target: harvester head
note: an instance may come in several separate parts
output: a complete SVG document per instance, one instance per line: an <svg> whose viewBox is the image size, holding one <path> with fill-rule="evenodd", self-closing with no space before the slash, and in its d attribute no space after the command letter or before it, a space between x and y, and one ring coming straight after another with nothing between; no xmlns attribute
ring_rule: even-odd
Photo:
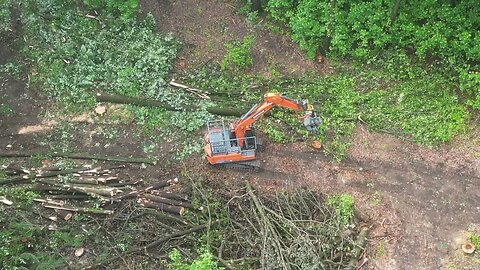
<svg viewBox="0 0 480 270"><path fill-rule="evenodd" d="M321 121L320 117L316 116L315 112L311 111L307 111L304 118L304 125L306 129L310 132L314 132L318 131L319 126L322 124L322 119Z"/></svg>

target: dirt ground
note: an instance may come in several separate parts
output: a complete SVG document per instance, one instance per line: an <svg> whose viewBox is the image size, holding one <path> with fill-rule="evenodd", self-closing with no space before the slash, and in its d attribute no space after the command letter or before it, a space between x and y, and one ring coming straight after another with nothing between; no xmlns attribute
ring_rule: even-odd
<svg viewBox="0 0 480 270"><path fill-rule="evenodd" d="M366 254L368 261L361 269L397 270L480 269L480 260L478 256L464 256L459 249L468 232L480 233L480 131L475 130L438 149L433 149L406 142L386 134L372 132L358 125L347 160L337 163L303 142L285 145L270 143L260 157L265 169L260 172L219 171L208 166L205 160L199 157L192 157L187 165L200 171L212 181L227 184L247 180L259 188L271 191L303 187L326 193L349 193L354 197L361 217L370 228L369 244ZM158 31L171 32L184 43L178 60L186 60L190 67L211 59L220 61L225 52L224 43L251 34L255 36L253 73L268 75L269 66L275 65L285 74L299 74L309 71L323 74L332 70L327 63L315 63L306 59L303 53L287 37L274 34L261 24L249 25L242 16L235 13L235 7L228 2L187 0L179 1L160 0L156 1L141 0L141 7L155 16L158 22ZM44 137L55 132L57 126L44 116L50 107L45 97L32 87L27 87L27 77L20 80L1 78L0 101L11 105L13 114L0 117L0 150L28 150L49 151L48 146L41 143ZM98 135L102 125L102 120L91 115L76 122L76 149L87 152L120 155L141 155L142 151L128 123L124 123L118 140L109 140ZM178 173L182 165L162 164L140 171L139 166L131 166L124 172L134 178L138 172L143 174L139 177L169 177ZM0 65L16 57L15 50L8 41L0 46ZM161 158L168 158L168 149L159 148L153 154ZM45 128L24 133L20 132L24 127L40 126Z"/></svg>

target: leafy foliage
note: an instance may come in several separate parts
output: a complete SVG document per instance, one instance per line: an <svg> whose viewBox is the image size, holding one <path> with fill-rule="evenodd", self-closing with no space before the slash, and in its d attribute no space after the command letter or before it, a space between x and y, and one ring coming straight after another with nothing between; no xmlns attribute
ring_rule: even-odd
<svg viewBox="0 0 480 270"><path fill-rule="evenodd" d="M154 32L154 18L150 16L140 23L133 20L121 20L107 17L103 20L96 21L77 14L74 10L67 9L52 20L46 20L39 14L30 13L24 14L27 30L30 38L29 43L36 46L27 46L25 51L30 59L43 59L38 65L38 74L35 80L41 82L45 90L52 96L63 101L68 108L92 107L94 100L94 90L130 96L143 96L160 99L167 102L175 103L170 92L165 88L165 78L170 70L172 58L176 55L177 43L171 36L158 37ZM31 3L27 12L35 9L36 5Z"/></svg>
<svg viewBox="0 0 480 270"><path fill-rule="evenodd" d="M471 106L472 108L476 109L480 109L480 72L471 70L461 70L459 78L460 82L460 90L467 94L470 98L467 100L467 104Z"/></svg>
<svg viewBox="0 0 480 270"><path fill-rule="evenodd" d="M403 50L407 50L409 54L424 62L429 62L441 67L450 73L446 76L459 81L462 88L472 97L467 104L479 109L478 76L478 65L480 58L480 38L478 34L480 6L473 0L448 2L444 1L431 0L418 2L410 0L401 2L396 10L394 1L373 0L365 1L350 1L304 0L297 1L285 0L269 0L266 9L271 18L285 24L291 29L292 37L306 51L308 56L313 59L319 51L323 54L327 53L331 56L344 57L351 57L362 60L368 60L386 51L398 51L401 55Z"/></svg>
<svg viewBox="0 0 480 270"><path fill-rule="evenodd" d="M0 195L5 195L15 200L16 201L25 205L30 205L32 204L34 199L36 199L39 195L28 187L12 187L10 188L0 188Z"/></svg>
<svg viewBox="0 0 480 270"><path fill-rule="evenodd" d="M334 208L337 218L338 218L345 224L349 224L354 214L354 203L353 199L350 195L346 194L340 194L342 195L334 196L329 196L327 200L327 205L331 206Z"/></svg>
<svg viewBox="0 0 480 270"><path fill-rule="evenodd" d="M362 57L385 48L414 48L416 54L422 58L429 55L460 59L465 56L467 60L478 60L480 56L480 49L476 33L476 28L480 22L477 15L480 10L475 1L461 1L451 5L441 1L432 0L419 2L413 1L406 1L401 4L397 17L392 16L393 3L389 1L376 0L364 1L344 1L306 0L297 1L285 0L269 0L267 10L272 18L288 24L292 30L294 39L299 42L310 54L321 48L322 40L326 40L330 45L325 48L338 55Z"/></svg>
<svg viewBox="0 0 480 270"><path fill-rule="evenodd" d="M235 71L243 71L247 69L253 65L253 59L251 54L251 50L254 40L254 36L245 36L242 42L236 41L225 45L227 49L227 53L222 62L221 67L224 69L229 69Z"/></svg>
<svg viewBox="0 0 480 270"><path fill-rule="evenodd" d="M38 245L42 243L43 234L41 228L29 223L11 221L0 233L0 267L3 269L32 269L36 270L45 269L51 270L56 269L61 269L65 265L65 261L52 254L44 252L34 252Z"/></svg>
<svg viewBox="0 0 480 270"><path fill-rule="evenodd" d="M12 62L9 62L2 65L0 65L0 74L4 74L9 75L16 79L20 79L20 76L22 72L22 70L21 66L17 64Z"/></svg>
<svg viewBox="0 0 480 270"><path fill-rule="evenodd" d="M86 7L97 10L100 9L105 9L111 13L118 14L124 18L133 18L136 13L138 6L138 0L84 0L83 2Z"/></svg>
<svg viewBox="0 0 480 270"><path fill-rule="evenodd" d="M0 33L2 33L8 31L10 28L10 14L8 6L9 0L0 0Z"/></svg>
<svg viewBox="0 0 480 270"><path fill-rule="evenodd" d="M191 98L188 93L169 88L166 81L180 43L170 35L160 35L156 33L154 17L150 14L141 20L127 16L118 17L109 7L116 8L122 3L129 6L132 1L85 1L88 8L105 8L96 19L86 17L75 7L58 0L44 1L35 0L24 2L22 13L27 40L23 51L33 66L30 77L53 99L60 102L67 112L91 110L95 103L95 94L99 92L135 97L144 97L158 100L178 109L194 105L200 108L197 113L169 112L156 108L143 108L129 106L137 123L141 125L146 135L150 135L161 127L165 127L163 136L167 139L178 139L178 128L187 133L195 131L212 116L205 111L208 102L199 102Z"/></svg>
<svg viewBox="0 0 480 270"><path fill-rule="evenodd" d="M199 258L198 258L189 264L183 262L182 257L178 249L175 249L170 252L169 257L172 262L168 265L168 269L175 270L223 270L223 267L219 267L217 263L213 260L213 256L210 252L206 251L200 254Z"/></svg>

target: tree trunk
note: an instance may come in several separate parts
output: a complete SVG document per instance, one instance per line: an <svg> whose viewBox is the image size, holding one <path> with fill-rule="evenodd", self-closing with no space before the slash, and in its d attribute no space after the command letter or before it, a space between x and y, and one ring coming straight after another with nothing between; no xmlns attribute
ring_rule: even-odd
<svg viewBox="0 0 480 270"><path fill-rule="evenodd" d="M399 11L401 0L395 0L394 4L391 11L391 17L390 17L392 25L396 20L398 16L399 12Z"/></svg>
<svg viewBox="0 0 480 270"><path fill-rule="evenodd" d="M160 101L152 99L140 98L136 98L117 95L103 94L97 94L96 99L97 102L105 102L121 104L128 104L141 106L156 107L171 111L194 111L199 108L192 106L184 108L174 107L170 105ZM240 108L228 108L210 107L206 109L209 113L218 115L227 116L241 116L247 110Z"/></svg>
<svg viewBox="0 0 480 270"><path fill-rule="evenodd" d="M140 205L146 207L156 209L161 211L179 215L181 216L184 214L185 208L179 206L169 205L162 203L158 202L154 202L144 199L139 199L138 202Z"/></svg>

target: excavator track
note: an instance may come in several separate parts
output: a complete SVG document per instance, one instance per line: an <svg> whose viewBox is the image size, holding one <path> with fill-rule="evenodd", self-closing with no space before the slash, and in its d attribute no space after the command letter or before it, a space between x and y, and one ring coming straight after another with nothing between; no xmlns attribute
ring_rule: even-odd
<svg viewBox="0 0 480 270"><path fill-rule="evenodd" d="M261 170L260 162L257 160L252 160L250 161L244 161L232 163L224 163L216 164L215 166L220 168L233 169L244 170L248 171L252 171L257 172Z"/></svg>

